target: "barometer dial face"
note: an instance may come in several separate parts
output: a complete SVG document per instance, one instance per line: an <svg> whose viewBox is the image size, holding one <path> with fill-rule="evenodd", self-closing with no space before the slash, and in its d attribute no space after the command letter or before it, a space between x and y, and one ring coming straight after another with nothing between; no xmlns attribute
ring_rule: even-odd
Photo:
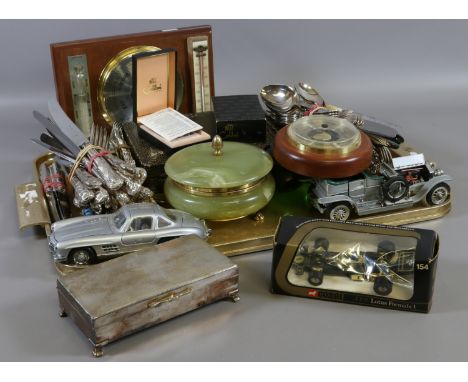
<svg viewBox="0 0 468 382"><path fill-rule="evenodd" d="M128 122L133 121L133 100L132 89L133 85L132 64L132 56L139 53L156 51L161 49L153 46L134 46L122 51L109 61L101 73L98 85L98 103L102 114L105 120L110 124L117 122ZM179 108L182 102L184 90L184 85L181 76L177 72L176 79L176 108Z"/></svg>
<svg viewBox="0 0 468 382"><path fill-rule="evenodd" d="M306 150L330 153L345 154L354 150L360 146L361 140L361 135L358 129L350 122L341 118L326 116L310 116L301 118L290 125L287 130L288 138L302 150Z"/></svg>

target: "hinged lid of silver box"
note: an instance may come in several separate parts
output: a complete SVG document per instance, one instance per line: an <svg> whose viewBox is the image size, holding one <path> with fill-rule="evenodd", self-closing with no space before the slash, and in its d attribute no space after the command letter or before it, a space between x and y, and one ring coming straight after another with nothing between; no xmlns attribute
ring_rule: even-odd
<svg viewBox="0 0 468 382"><path fill-rule="evenodd" d="M59 278L59 282L91 318L98 318L122 309L134 304L182 287L186 285L228 270L238 268L235 264L219 252L197 237L190 236L173 240L160 246L156 246L152 251L131 254L92 266L85 270L76 272Z"/></svg>

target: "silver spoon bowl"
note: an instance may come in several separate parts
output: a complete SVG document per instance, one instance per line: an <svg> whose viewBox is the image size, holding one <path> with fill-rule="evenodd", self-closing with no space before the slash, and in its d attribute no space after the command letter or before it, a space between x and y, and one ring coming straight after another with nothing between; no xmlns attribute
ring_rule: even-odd
<svg viewBox="0 0 468 382"><path fill-rule="evenodd" d="M295 105L296 91L292 87L285 85L277 84L272 85L267 85L261 89L260 94L262 100L269 109L278 113L286 113L290 111Z"/></svg>
<svg viewBox="0 0 468 382"><path fill-rule="evenodd" d="M321 96L318 92L318 91L308 84L300 82L294 86L299 96L308 103L316 104L320 106L326 105L325 104L324 100Z"/></svg>

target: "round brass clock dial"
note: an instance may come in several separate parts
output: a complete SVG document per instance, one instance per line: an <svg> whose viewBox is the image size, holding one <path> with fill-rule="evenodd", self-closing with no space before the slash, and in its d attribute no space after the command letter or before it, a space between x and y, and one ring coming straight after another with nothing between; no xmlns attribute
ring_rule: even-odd
<svg viewBox="0 0 468 382"><path fill-rule="evenodd" d="M106 121L110 124L117 122L129 122L133 120L133 103L132 88L133 84L132 67L132 56L135 54L160 50L158 47L144 45L131 47L124 50L119 53L109 61L102 71L99 80L97 92L98 94L98 102L101 113ZM177 72L176 79L176 109L180 106L183 98L184 86L181 76Z"/></svg>

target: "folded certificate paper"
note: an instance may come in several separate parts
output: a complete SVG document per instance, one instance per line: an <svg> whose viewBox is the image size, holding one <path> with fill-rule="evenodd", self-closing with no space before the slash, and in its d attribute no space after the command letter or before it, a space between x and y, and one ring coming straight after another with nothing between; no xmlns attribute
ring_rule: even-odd
<svg viewBox="0 0 468 382"><path fill-rule="evenodd" d="M171 108L167 108L151 114L140 117L136 120L140 123L140 127L155 138L171 148L174 148L203 141L210 139L210 136L202 130L202 126L196 123L177 111Z"/></svg>

